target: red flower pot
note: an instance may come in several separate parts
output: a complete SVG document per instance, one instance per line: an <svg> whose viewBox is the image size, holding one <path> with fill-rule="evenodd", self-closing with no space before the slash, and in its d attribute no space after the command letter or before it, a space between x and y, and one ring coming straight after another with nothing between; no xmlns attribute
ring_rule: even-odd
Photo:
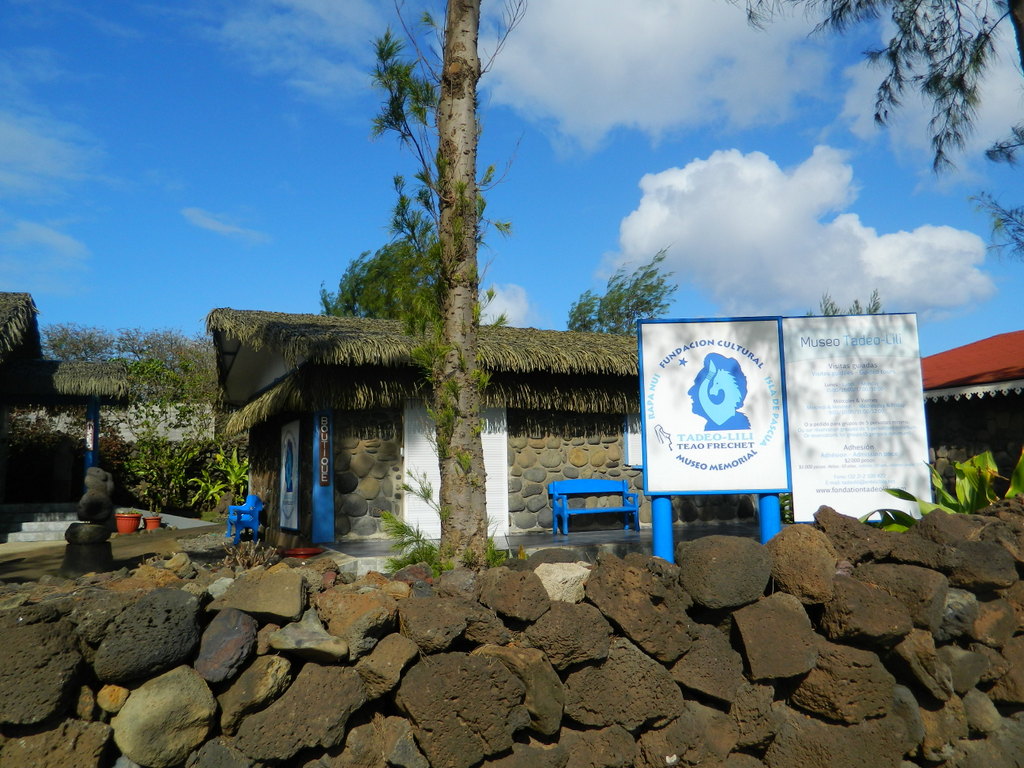
<svg viewBox="0 0 1024 768"><path fill-rule="evenodd" d="M154 530L160 528L161 521L161 517L157 515L158 516L149 516L143 518L144 526L145 530Z"/></svg>
<svg viewBox="0 0 1024 768"><path fill-rule="evenodd" d="M115 513L115 523L117 532L123 534L132 533L138 530L142 516L140 513Z"/></svg>

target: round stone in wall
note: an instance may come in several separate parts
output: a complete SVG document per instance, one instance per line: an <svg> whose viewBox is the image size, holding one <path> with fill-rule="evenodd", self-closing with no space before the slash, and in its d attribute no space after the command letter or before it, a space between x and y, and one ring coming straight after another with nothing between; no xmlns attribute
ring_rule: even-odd
<svg viewBox="0 0 1024 768"><path fill-rule="evenodd" d="M393 440L387 440L382 443L378 452L378 457L381 461L390 462L397 461L400 457L401 453L399 444Z"/></svg>
<svg viewBox="0 0 1024 768"><path fill-rule="evenodd" d="M334 460L334 469L336 473L344 471L349 469L351 461L351 454L346 451L335 451Z"/></svg>
<svg viewBox="0 0 1024 768"><path fill-rule="evenodd" d="M535 483L544 483L547 479L548 471L540 467L533 467L524 471L523 478L526 480Z"/></svg>
<svg viewBox="0 0 1024 768"><path fill-rule="evenodd" d="M375 458L370 454L363 452L353 455L350 467L351 471L360 477L366 477L375 464Z"/></svg>
<svg viewBox="0 0 1024 768"><path fill-rule="evenodd" d="M541 465L549 469L553 469L561 466L563 459L560 451L548 449L542 452L539 457Z"/></svg>
<svg viewBox="0 0 1024 768"><path fill-rule="evenodd" d="M529 530L536 526L537 522L537 517L535 514L528 512L518 512L512 515L512 521L514 526L521 530Z"/></svg>
<svg viewBox="0 0 1024 768"><path fill-rule="evenodd" d="M349 517L359 517L365 515L367 511L367 501L362 496L353 493L344 495L339 510Z"/></svg>
<svg viewBox="0 0 1024 768"><path fill-rule="evenodd" d="M562 468L562 472L563 476L567 479L575 479L579 477L579 468L572 466L568 465Z"/></svg>
<svg viewBox="0 0 1024 768"><path fill-rule="evenodd" d="M589 463L588 451L584 448L580 447L570 449L568 456L568 463L575 467L581 467Z"/></svg>
<svg viewBox="0 0 1024 768"><path fill-rule="evenodd" d="M345 536L351 531L351 519L346 514L335 512L335 537L341 537Z"/></svg>
<svg viewBox="0 0 1024 768"><path fill-rule="evenodd" d="M546 528L551 528L553 523L553 514L550 507L545 508L537 511L536 515L538 527Z"/></svg>
<svg viewBox="0 0 1024 768"><path fill-rule="evenodd" d="M371 516L365 516L352 519L351 533L358 536L371 536L377 533L379 529L379 519Z"/></svg>
<svg viewBox="0 0 1024 768"><path fill-rule="evenodd" d="M345 494L353 492L358 485L359 479L355 474L349 471L345 471L335 475L335 489L337 493Z"/></svg>
<svg viewBox="0 0 1024 768"><path fill-rule="evenodd" d="M549 506L548 500L546 496L534 496L526 499L526 508L531 512L536 512Z"/></svg>
<svg viewBox="0 0 1024 768"><path fill-rule="evenodd" d="M371 500L375 499L380 495L381 487L380 480L374 477L364 477L360 482L356 492L367 500Z"/></svg>
<svg viewBox="0 0 1024 768"><path fill-rule="evenodd" d="M526 507L525 501L519 493L510 493L509 500L509 513L515 513L524 510Z"/></svg>
<svg viewBox="0 0 1024 768"><path fill-rule="evenodd" d="M607 462L607 452L603 449L599 449L591 452L590 457L590 465L594 467L601 467Z"/></svg>
<svg viewBox="0 0 1024 768"><path fill-rule="evenodd" d="M513 436L509 438L509 447L517 451L524 449L527 445L527 438L523 436Z"/></svg>
<svg viewBox="0 0 1024 768"><path fill-rule="evenodd" d="M511 477L509 480L509 493L518 493L522 488L523 483L521 478L515 477Z"/></svg>
<svg viewBox="0 0 1024 768"><path fill-rule="evenodd" d="M521 467L525 469L533 466L537 461L537 455L535 450L528 448L522 451L516 458L516 463Z"/></svg>
<svg viewBox="0 0 1024 768"><path fill-rule="evenodd" d="M524 485L521 495L525 498L546 493L546 488L542 485L534 483L528 483Z"/></svg>

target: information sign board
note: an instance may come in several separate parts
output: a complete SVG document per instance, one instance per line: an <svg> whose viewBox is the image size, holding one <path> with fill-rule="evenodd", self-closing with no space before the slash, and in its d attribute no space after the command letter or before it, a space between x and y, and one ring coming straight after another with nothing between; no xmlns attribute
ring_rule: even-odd
<svg viewBox="0 0 1024 768"><path fill-rule="evenodd" d="M644 472L644 492L649 495L784 491L789 487L779 318L744 318L729 320L652 320L639 322Z"/></svg>
<svg viewBox="0 0 1024 768"><path fill-rule="evenodd" d="M921 498L931 499L930 478L916 317L911 314L786 318L782 320L795 521L809 522L820 505L827 505L844 514L858 517L881 508L897 508L917 516L917 504L899 500L884 492L884 488L902 488Z"/></svg>

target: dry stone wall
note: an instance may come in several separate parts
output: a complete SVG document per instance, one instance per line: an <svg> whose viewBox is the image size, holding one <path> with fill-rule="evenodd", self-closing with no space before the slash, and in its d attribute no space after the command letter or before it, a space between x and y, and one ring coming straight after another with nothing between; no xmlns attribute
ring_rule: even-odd
<svg viewBox="0 0 1024 768"><path fill-rule="evenodd" d="M372 573L352 582L327 558L242 570L198 566L182 553L123 572L0 586L0 764L14 766L249 768L296 766L303 768L660 768L664 766L738 768L1011 768L1024 763L1024 507L1019 499L968 517L932 513L907 534L882 532L823 506L814 525L787 526L765 547L750 539L714 536L678 544L675 564L642 555L602 555L594 566L570 561L564 550L550 550L479 573L458 569L436 578L420 565L389 576Z"/></svg>

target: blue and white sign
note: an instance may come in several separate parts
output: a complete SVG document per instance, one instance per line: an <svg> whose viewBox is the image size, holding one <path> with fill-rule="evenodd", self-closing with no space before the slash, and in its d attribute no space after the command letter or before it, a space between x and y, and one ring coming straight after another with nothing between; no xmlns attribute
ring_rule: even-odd
<svg viewBox="0 0 1024 768"><path fill-rule="evenodd" d="M641 321L639 325L642 402L641 419L644 450L644 492L649 495L784 491L789 488L780 323L778 317L754 319Z"/></svg>

